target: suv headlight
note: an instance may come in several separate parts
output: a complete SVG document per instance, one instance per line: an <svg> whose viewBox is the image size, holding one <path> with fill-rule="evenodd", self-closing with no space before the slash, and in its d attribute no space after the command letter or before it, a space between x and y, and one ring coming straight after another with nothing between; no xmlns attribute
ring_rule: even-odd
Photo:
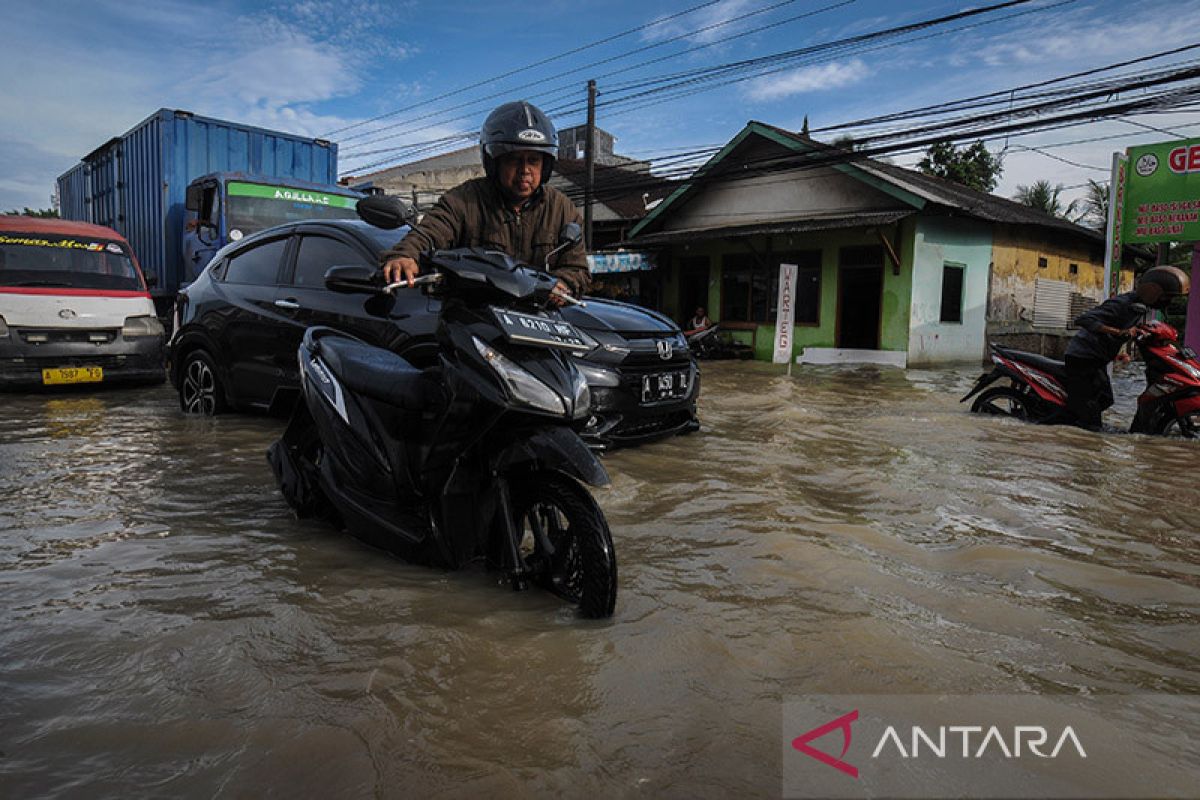
<svg viewBox="0 0 1200 800"><path fill-rule="evenodd" d="M590 389L588 380L581 370L577 369L574 373L573 388L573 419L579 419L587 415L590 409L591 397Z"/></svg>
<svg viewBox="0 0 1200 800"><path fill-rule="evenodd" d="M557 415L565 416L567 412L562 400L554 390L522 368L476 337L472 337L476 349L502 380L515 399L531 407Z"/></svg>
<svg viewBox="0 0 1200 800"><path fill-rule="evenodd" d="M157 318L153 316L135 316L126 318L122 330L122 337L129 338L155 336L164 336L164 328Z"/></svg>
<svg viewBox="0 0 1200 800"><path fill-rule="evenodd" d="M620 377L618 372L588 363L576 360L575 366L586 380L588 384L600 387L616 387L620 385Z"/></svg>

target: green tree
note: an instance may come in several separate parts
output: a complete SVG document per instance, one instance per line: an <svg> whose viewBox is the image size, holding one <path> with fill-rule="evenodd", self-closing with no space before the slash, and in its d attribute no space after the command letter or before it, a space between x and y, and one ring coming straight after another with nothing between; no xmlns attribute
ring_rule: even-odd
<svg viewBox="0 0 1200 800"><path fill-rule="evenodd" d="M991 192L998 183L1003 168L1001 156L991 154L980 140L960 150L949 142L940 142L931 146L917 166L921 172L956 182L980 191Z"/></svg>
<svg viewBox="0 0 1200 800"><path fill-rule="evenodd" d="M1079 202L1080 214L1075 221L1079 224L1101 231L1106 231L1109 205L1109 187L1094 180L1089 179L1087 193Z"/></svg>
<svg viewBox="0 0 1200 800"><path fill-rule="evenodd" d="M1019 203L1042 211L1053 216L1068 219L1078 204L1074 201L1064 208L1060 198L1063 188L1062 184L1052 185L1047 180L1040 180L1030 185L1019 185L1014 198Z"/></svg>
<svg viewBox="0 0 1200 800"><path fill-rule="evenodd" d="M59 212L53 209L40 209L36 210L25 206L22 211L13 209L4 213L9 215L26 216L44 218L59 218Z"/></svg>

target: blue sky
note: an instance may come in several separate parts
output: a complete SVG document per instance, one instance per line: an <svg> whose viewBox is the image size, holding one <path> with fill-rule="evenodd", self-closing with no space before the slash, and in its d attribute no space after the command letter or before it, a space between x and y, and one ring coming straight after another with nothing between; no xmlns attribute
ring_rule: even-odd
<svg viewBox="0 0 1200 800"><path fill-rule="evenodd" d="M583 101L587 78L597 78L603 102L622 83L775 53L968 9L969 3L940 0L724 0L667 20L704 0L651 3L628 0L512 2L309 0L294 3L54 0L40 3L6 3L7 46L0 52L5 113L0 121L0 209L48 206L55 179L86 153L163 107L335 140L341 148L343 173L397 160L392 147L441 139L476 129L492 104L523 96L546 108ZM597 124L617 136L617 151L643 158L725 143L751 119L798 130L807 115L813 128L1024 84L1200 41L1200 3L1114 0L1072 0L1040 12L871 51L840 55L672 100L656 98L639 108L601 109ZM1017 186L1043 178L1069 187L1106 178L1113 150L1144 142L1200 136L1200 111L1141 117L1010 139L999 194L1011 196ZM584 122L581 113L557 115L559 126ZM1014 11L1051 5L1054 0L1039 0ZM1102 137L1122 137L1065 146L1061 143ZM912 164L917 156L897 156L897 163ZM988 142L998 152L1005 141Z"/></svg>

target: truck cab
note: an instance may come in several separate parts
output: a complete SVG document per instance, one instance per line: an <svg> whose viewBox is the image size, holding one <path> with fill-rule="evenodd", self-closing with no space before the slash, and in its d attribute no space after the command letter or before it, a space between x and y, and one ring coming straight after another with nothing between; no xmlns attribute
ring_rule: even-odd
<svg viewBox="0 0 1200 800"><path fill-rule="evenodd" d="M193 180L186 189L185 215L180 245L184 271L182 283L190 283L198 276L218 249L245 236L280 224L305 219L357 219L355 204L363 195L352 190L294 180L275 179L239 173L212 173Z"/></svg>

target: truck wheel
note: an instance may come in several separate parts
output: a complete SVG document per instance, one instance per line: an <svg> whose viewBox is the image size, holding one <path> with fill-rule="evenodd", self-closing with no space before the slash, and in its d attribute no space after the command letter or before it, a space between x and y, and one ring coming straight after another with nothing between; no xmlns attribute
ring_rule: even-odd
<svg viewBox="0 0 1200 800"><path fill-rule="evenodd" d="M224 393L214 361L205 350L197 349L188 353L182 366L179 387L180 408L186 413L212 416L227 410Z"/></svg>

